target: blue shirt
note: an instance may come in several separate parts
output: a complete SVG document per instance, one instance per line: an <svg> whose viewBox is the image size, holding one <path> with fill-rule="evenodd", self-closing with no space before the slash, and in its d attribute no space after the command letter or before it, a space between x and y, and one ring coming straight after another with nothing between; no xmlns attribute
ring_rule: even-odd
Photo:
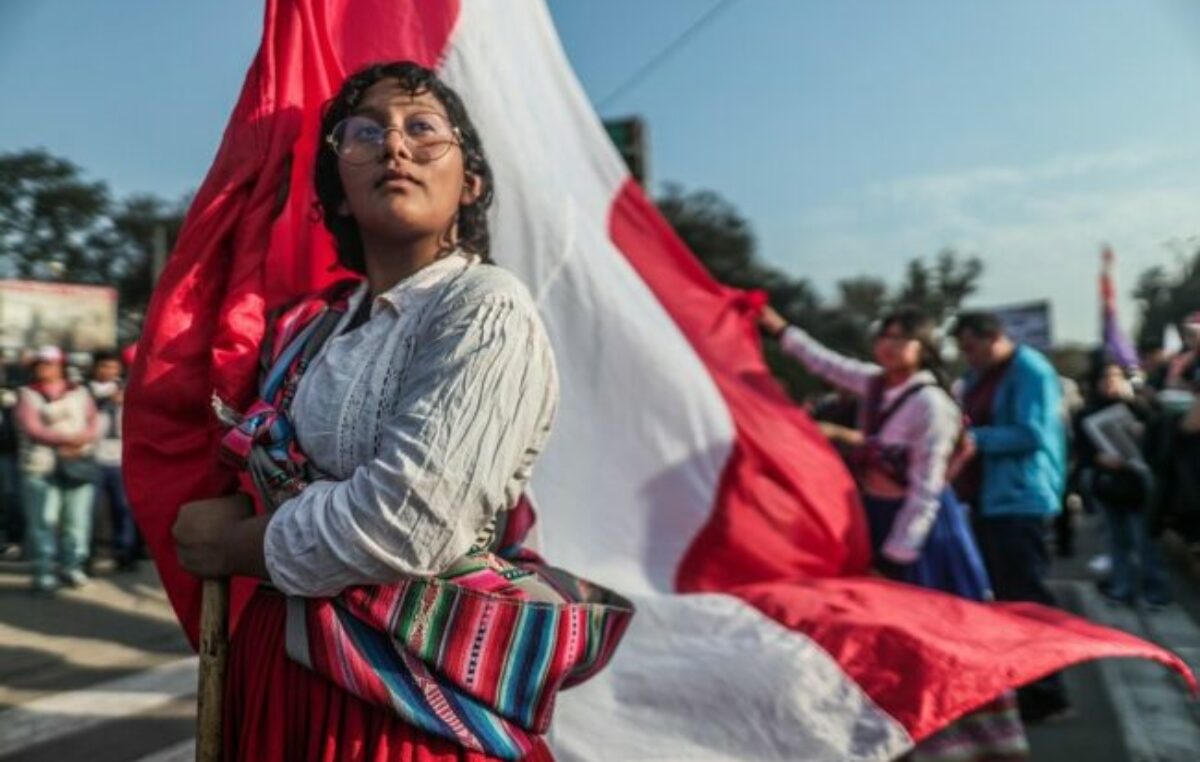
<svg viewBox="0 0 1200 762"><path fill-rule="evenodd" d="M982 486L977 510L982 517L1008 516L1049 516L1060 512L1065 479L1066 437L1062 414L1062 390L1057 372L1042 354L1026 346L1019 346L1003 377L998 383L992 404L990 424L972 428L983 470ZM964 380L968 390L978 381L979 375L971 371Z"/></svg>

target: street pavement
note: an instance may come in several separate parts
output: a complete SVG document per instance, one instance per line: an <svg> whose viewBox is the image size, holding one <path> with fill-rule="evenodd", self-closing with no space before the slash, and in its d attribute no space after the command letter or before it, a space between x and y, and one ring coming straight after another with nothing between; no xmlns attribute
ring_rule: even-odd
<svg viewBox="0 0 1200 762"><path fill-rule="evenodd" d="M93 762L182 762L193 758L196 662L178 628L150 563L136 572L119 574L102 565L92 585L80 590L66 590L53 597L37 597L27 592L28 578L24 563L0 560L0 760L31 762L86 760ZM1068 669L1066 677L1074 706L1071 716L1029 729L1035 762L1194 762L1200 759L1200 718L1180 679L1156 664L1132 660L1111 660ZM1078 557L1056 562L1053 585L1063 608L1169 646L1196 668L1200 667L1200 574L1176 558L1172 568L1179 603L1159 613L1111 605L1099 596L1085 562L1101 548L1100 533L1093 522L1083 522Z"/></svg>
<svg viewBox="0 0 1200 762"><path fill-rule="evenodd" d="M1067 718L1028 728L1034 761L1043 762L1066 760L1074 762L1193 762L1200 760L1200 713L1180 677L1155 663L1142 660L1112 659L1085 663L1067 670L1065 675L1073 708ZM1120 629L1169 648L1182 657L1196 674L1200 674L1200 569L1193 569L1185 554L1167 554L1177 602L1159 611L1110 603L1099 594L1096 586L1097 576L1088 569L1088 562L1103 551L1103 539L1097 517L1087 517L1078 523L1078 551L1074 558L1054 560L1051 585L1062 608L1091 620Z"/></svg>

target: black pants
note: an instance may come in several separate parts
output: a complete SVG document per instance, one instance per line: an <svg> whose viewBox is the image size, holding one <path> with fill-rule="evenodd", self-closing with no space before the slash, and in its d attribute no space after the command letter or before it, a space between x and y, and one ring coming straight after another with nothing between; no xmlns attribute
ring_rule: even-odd
<svg viewBox="0 0 1200 762"><path fill-rule="evenodd" d="M973 523L976 537L997 601L1026 601L1055 607L1056 600L1044 581L1049 570L1050 558L1044 537L1045 523L1041 517L1003 516L999 517L977 517ZM1034 719L1066 707L1068 703L1061 673L1055 673L1019 689L1018 696L1023 716Z"/></svg>

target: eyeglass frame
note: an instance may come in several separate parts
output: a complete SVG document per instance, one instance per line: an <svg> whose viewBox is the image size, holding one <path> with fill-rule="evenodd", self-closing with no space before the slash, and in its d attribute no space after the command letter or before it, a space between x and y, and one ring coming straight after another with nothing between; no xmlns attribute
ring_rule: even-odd
<svg viewBox="0 0 1200 762"><path fill-rule="evenodd" d="M344 161L352 166L365 166L376 159L368 160L360 163L347 160L338 150L338 143L335 134L340 127L350 120L356 118L370 119L378 124L377 120L362 114L351 114L338 121L326 136L324 141L339 160ZM447 121L450 125L453 139L437 142L447 147L442 153L425 161L417 161L413 158L414 163L422 165L429 164L439 160L449 153L450 147L457 145L462 147L462 134L458 127L452 124L447 116L436 111L421 111L414 114L431 114ZM408 138L402 127L380 125L382 130L379 148L381 157L386 154L386 137L388 133L395 132L399 134L402 142L412 157L413 151Z"/></svg>

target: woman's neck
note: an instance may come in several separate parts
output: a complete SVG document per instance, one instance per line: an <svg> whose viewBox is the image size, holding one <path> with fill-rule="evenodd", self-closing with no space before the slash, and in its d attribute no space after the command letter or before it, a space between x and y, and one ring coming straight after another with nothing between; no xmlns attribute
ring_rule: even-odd
<svg viewBox="0 0 1200 762"><path fill-rule="evenodd" d="M885 369L884 374L884 384L886 388L892 388L902 385L907 382L918 372L917 369Z"/></svg>
<svg viewBox="0 0 1200 762"><path fill-rule="evenodd" d="M68 380L64 377L59 379L49 380L43 380L35 381L33 386L52 397L57 398L60 394L66 390L69 385Z"/></svg>
<svg viewBox="0 0 1200 762"><path fill-rule="evenodd" d="M366 274L372 296L376 296L389 290L402 281L436 261L446 253L443 236L439 236L397 243L392 241L370 240L364 235L363 242Z"/></svg>

